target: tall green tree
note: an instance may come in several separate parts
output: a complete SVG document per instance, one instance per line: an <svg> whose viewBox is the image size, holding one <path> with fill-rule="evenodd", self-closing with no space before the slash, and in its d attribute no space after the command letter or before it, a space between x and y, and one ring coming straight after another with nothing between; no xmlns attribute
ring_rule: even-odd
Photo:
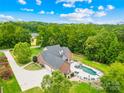
<svg viewBox="0 0 124 93"><path fill-rule="evenodd" d="M47 75L44 77L41 85L44 90L45 93L69 93L69 90L72 85L72 84L62 73L58 71L54 71L52 74L52 76Z"/></svg>
<svg viewBox="0 0 124 93"><path fill-rule="evenodd" d="M85 54L89 59L97 61L104 63L109 64L115 61L119 53L119 43L117 38L115 34L111 32L105 31L101 31L103 32L99 33L95 36L90 37L86 40L85 45Z"/></svg>
<svg viewBox="0 0 124 93"><path fill-rule="evenodd" d="M0 48L13 48L16 43L21 42L26 42L30 43L30 40L31 36L28 30L25 29L19 26L17 26L11 23L5 23L7 24L3 23L5 24L0 25Z"/></svg>
<svg viewBox="0 0 124 93"><path fill-rule="evenodd" d="M13 53L19 63L24 64L25 64L31 61L31 52L30 45L26 42L22 43L21 41L20 43L16 44L14 48Z"/></svg>
<svg viewBox="0 0 124 93"><path fill-rule="evenodd" d="M102 85L104 89L105 89L107 93L124 93L124 64L118 63L114 63L110 66L110 70L106 75L101 78Z"/></svg>
<svg viewBox="0 0 124 93"><path fill-rule="evenodd" d="M124 63L124 51L121 51L118 56L117 59L119 62Z"/></svg>

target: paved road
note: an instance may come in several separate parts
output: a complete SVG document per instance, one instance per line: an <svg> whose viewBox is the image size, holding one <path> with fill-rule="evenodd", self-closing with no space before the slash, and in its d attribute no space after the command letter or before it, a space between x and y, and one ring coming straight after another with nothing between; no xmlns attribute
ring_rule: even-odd
<svg viewBox="0 0 124 93"><path fill-rule="evenodd" d="M8 61L10 65L17 80L19 85L20 85L21 90L24 91L30 89L34 87L40 87L41 86L41 82L43 77L48 74L51 74L51 72L46 69L39 70L35 71L29 71L22 68L17 65L14 59L10 53L9 50L2 50L2 53L3 51L8 59Z"/></svg>

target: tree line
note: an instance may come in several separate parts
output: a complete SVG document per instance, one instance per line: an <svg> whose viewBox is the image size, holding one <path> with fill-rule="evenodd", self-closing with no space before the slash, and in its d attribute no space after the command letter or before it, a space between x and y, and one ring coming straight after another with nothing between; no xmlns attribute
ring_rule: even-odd
<svg viewBox="0 0 124 93"><path fill-rule="evenodd" d="M31 34L32 32L36 32L40 34L38 38L38 44L40 44L42 48L43 47L51 45L59 44L62 46L64 46L69 47L72 52L76 53L80 53L86 55L89 59L97 61L102 63L109 64L114 62L117 60L121 62L124 62L124 25L107 25L87 24L56 24L52 23L34 22L6 22L4 23L0 23L0 48L13 48L15 44L16 44L19 42L28 42L30 45Z"/></svg>
<svg viewBox="0 0 124 93"><path fill-rule="evenodd" d="M0 24L0 47L1 49L6 48L13 48L15 45L16 44L19 42L26 42L30 43L30 38L31 36L29 31L28 30L21 27L13 24L11 23L4 23Z"/></svg>
<svg viewBox="0 0 124 93"><path fill-rule="evenodd" d="M62 46L66 46L70 48L72 52L76 53L80 53L85 55L91 60L92 60L107 64L110 64L118 60L121 62L124 62L124 25L105 25L87 24L50 24L46 26L40 26L38 27L38 31L40 34L39 38L41 43L41 46L44 47L50 45L60 44Z"/></svg>

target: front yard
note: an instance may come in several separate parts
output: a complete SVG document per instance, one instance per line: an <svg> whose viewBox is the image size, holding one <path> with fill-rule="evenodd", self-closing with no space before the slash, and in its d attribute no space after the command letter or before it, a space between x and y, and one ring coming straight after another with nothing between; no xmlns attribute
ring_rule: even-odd
<svg viewBox="0 0 124 93"><path fill-rule="evenodd" d="M31 55L31 61L32 61L32 58L33 56L38 56L38 54L40 54L42 52L43 49L42 48L31 48L31 53L33 54ZM13 51L10 51L13 56L16 62L19 66L24 66L25 64L21 64L19 62L18 63L14 55L13 55ZM34 64L31 65L29 65L29 67L25 67L30 69L31 66L31 68L34 67ZM39 66L35 65L36 68L39 68ZM37 66L37 67L36 66Z"/></svg>
<svg viewBox="0 0 124 93"><path fill-rule="evenodd" d="M41 70L42 68L39 64L35 63L32 63L30 64L25 67L24 68L24 69L29 70Z"/></svg>
<svg viewBox="0 0 124 93"><path fill-rule="evenodd" d="M0 84L3 88L3 92L6 93L20 93L21 91L21 90L14 76L13 76L8 80L4 80L0 79Z"/></svg>
<svg viewBox="0 0 124 93"><path fill-rule="evenodd" d="M41 53L42 53L43 48L31 48L32 55L33 56L31 57L36 56Z"/></svg>
<svg viewBox="0 0 124 93"><path fill-rule="evenodd" d="M0 84L3 88L3 93L42 93L42 90L41 89L37 87L26 91L25 92L21 92L21 90L17 82L17 81L13 75L9 80L1 80L0 78Z"/></svg>

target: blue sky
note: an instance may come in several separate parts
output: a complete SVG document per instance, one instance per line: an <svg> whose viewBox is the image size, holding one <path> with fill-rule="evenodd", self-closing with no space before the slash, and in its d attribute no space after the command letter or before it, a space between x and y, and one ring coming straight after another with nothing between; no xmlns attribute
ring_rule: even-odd
<svg viewBox="0 0 124 93"><path fill-rule="evenodd" d="M107 23L117 23L121 21L124 21L124 0L0 0L0 21L37 21L48 22L67 23L91 23L89 22L96 23L100 23L98 24Z"/></svg>

